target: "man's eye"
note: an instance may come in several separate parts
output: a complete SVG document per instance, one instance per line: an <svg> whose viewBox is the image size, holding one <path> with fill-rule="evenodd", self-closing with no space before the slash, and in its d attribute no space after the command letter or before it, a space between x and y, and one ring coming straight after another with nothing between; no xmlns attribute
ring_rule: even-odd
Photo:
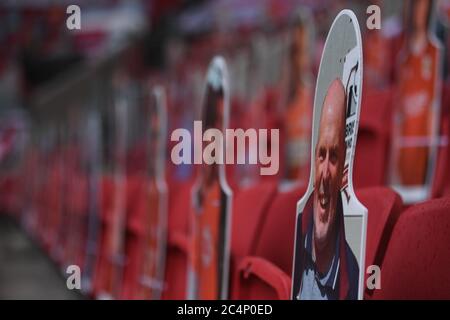
<svg viewBox="0 0 450 320"><path fill-rule="evenodd" d="M333 150L333 151L330 152L330 163L331 161L334 165L337 161L338 157L337 152Z"/></svg>
<svg viewBox="0 0 450 320"><path fill-rule="evenodd" d="M318 157L320 161L323 161L325 159L326 155L326 154L325 150L321 149L320 151L319 149L319 153Z"/></svg>

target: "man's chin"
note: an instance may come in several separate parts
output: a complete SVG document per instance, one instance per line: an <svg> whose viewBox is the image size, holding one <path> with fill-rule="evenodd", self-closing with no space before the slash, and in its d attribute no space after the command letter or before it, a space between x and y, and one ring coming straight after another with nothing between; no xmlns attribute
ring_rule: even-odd
<svg viewBox="0 0 450 320"><path fill-rule="evenodd" d="M326 243L327 228L324 226L318 226L316 225L314 236L315 238L315 244L321 247Z"/></svg>
<svg viewBox="0 0 450 320"><path fill-rule="evenodd" d="M318 205L316 215L317 218L320 225L323 225L321 226L328 224L330 213L328 209L328 207L322 207L319 203ZM323 227L326 228L326 227L327 226Z"/></svg>

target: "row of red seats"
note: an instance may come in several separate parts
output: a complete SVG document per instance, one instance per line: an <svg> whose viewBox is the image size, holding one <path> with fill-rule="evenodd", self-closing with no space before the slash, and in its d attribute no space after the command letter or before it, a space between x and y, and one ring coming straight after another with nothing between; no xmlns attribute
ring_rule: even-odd
<svg viewBox="0 0 450 320"><path fill-rule="evenodd" d="M369 92L364 96L355 163L355 184L359 198L369 211L366 256L366 266L379 265L382 271L382 290L365 290L365 298L450 298L450 282L446 271L450 267L449 244L450 175L449 121L450 89L448 83L444 89L441 117L441 140L432 192L432 200L406 208L397 193L386 187L372 187L386 185L392 106L394 99L392 90ZM296 203L306 190L301 187L285 192L277 190L276 184L262 183L252 188L239 191L234 199L231 263L231 287L230 298L237 299L287 299L290 295L294 225ZM183 228L170 229L171 235L169 254L169 272L167 276L168 289L166 294L167 298L183 298L185 290L184 284L187 235ZM182 204L179 213L173 206L171 216L179 217L185 213Z"/></svg>
<svg viewBox="0 0 450 320"><path fill-rule="evenodd" d="M450 266L450 197L436 199L404 209L401 198L386 186L357 189L357 196L369 211L366 257L366 266L374 264L380 266L382 271L382 290L365 291L365 298L450 298L450 276L446 273ZM295 214L296 204L306 190L302 185L289 190L280 190L275 182L265 182L237 191L234 197L233 205L231 259L230 268L230 299L288 299L290 295ZM187 207L190 201L192 183L170 184L169 201L169 225L166 282L163 299L181 299L185 297L188 227ZM137 280L137 268L142 250L143 226L142 220L145 207L145 180L137 176L127 180L126 260L121 298L133 298L134 285ZM81 214L86 212L86 198L78 197L77 205L73 205L73 216L68 226L73 229L67 236L79 235L79 240L84 239L83 226L86 222ZM103 181L103 223L108 223L106 212L111 209L113 193L111 180L105 177ZM48 249L57 237L57 228L63 225L56 215L53 224L41 231L43 245ZM57 192L60 187L55 173L49 181L53 188L46 188L46 193L52 193L53 204L41 203L43 210L58 212ZM76 250L78 254L60 257L59 263L74 261L81 264L85 251L81 241ZM42 200L48 199L42 192ZM66 245L73 243L73 238Z"/></svg>
<svg viewBox="0 0 450 320"><path fill-rule="evenodd" d="M355 162L354 184L361 202L369 209L366 258L366 266L373 264L381 266L382 274L382 290L365 291L365 298L422 297L448 297L450 289L442 284L450 283L445 272L450 266L448 253L450 236L449 230L450 216L446 215L449 209L450 182L449 113L450 86L446 85L443 98L441 134L444 138L439 150L435 181L433 187L433 198L442 197L408 208L404 207L398 195L387 187L371 187L385 185L388 159L390 130L387 123L391 117L391 108L394 98L391 89L380 92L368 92L364 95ZM230 277L230 298L238 299L253 298L274 298L287 299L290 295L295 212L296 204L305 191L304 187L298 186L291 190L279 190L276 180L262 182L250 188L234 189ZM42 221L38 221L38 238L53 257L62 264L72 261L82 265L85 247L88 198L87 181L74 170L70 175L71 184L65 185L56 165L49 165L49 175L33 201ZM185 297L186 262L188 251L188 207L190 202L192 182L170 182L169 187L169 217L168 250L166 270L166 286L162 297L167 299L181 299ZM133 299L144 232L142 221L145 209L145 178L137 173L126 178L126 208L125 257L122 289L118 297ZM5 175L1 189L2 211L19 212L20 179ZM103 229L107 229L114 196L111 179L106 175L102 178L101 219ZM77 246L64 255L59 254L75 242ZM97 274L102 273L102 262L97 264ZM106 255L101 249L99 257L100 262ZM61 214L61 207L69 208L65 214ZM102 286L102 280L98 280L95 289ZM413 282L414 291L406 289Z"/></svg>
<svg viewBox="0 0 450 320"><path fill-rule="evenodd" d="M450 298L450 276L447 271L450 267L450 197L431 200L405 209L399 195L389 188L380 187L358 189L357 195L361 202L367 207L369 212L365 266L378 265L381 269L381 290L365 290L365 299L442 298ZM305 187L296 187L291 190L278 190L275 184L265 183L240 191L235 197L233 207L233 221L230 272L230 299L289 299L290 295L296 204L305 191ZM187 249L187 217L185 207L181 204L188 202L190 191L189 185L178 186L169 215L171 223L169 242L166 281L167 287L163 298L170 299L183 299L185 295L185 288Z"/></svg>
<svg viewBox="0 0 450 320"><path fill-rule="evenodd" d="M364 93L363 97L354 166L354 184L356 188L386 185L388 171L391 128L392 120L392 111L395 105L395 93L392 87L382 90L368 90ZM446 83L443 87L441 106L440 141L438 149L438 153L434 177L431 194L431 199L445 195L450 195L450 150L449 146L450 136L450 83Z"/></svg>

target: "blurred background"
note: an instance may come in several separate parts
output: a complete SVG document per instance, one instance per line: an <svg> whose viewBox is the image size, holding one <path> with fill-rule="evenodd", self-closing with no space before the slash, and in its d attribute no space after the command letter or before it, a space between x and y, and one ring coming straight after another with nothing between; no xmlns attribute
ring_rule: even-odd
<svg viewBox="0 0 450 320"><path fill-rule="evenodd" d="M0 6L0 298L84 298L90 295L66 289L64 266L75 263L85 265L91 249L88 235L100 236L91 229L101 223L105 202L105 178L121 172L131 186L126 191L125 219L129 219L135 210L137 193L130 181L143 181L148 175L149 158L156 156L147 152L149 120L144 116L149 94L155 85L163 86L167 98L168 134L178 127L192 130L193 122L200 115L206 69L213 56L219 54L225 57L229 69L231 93L230 128L280 128L280 172L274 176L260 176L257 165L227 165L227 179L235 193L262 182L303 184L309 177L309 141L315 81L326 36L333 20L340 10L350 7L358 16L364 47L364 90L354 177L355 188L387 185L390 132L398 63L405 32L405 1L317 0L68 0L3 0ZM169 192L193 181L196 167L186 165L174 166L170 160L171 143L168 139L166 149ZM448 29L445 12L436 16L431 32L439 38L445 51ZM381 30L368 30L366 8L372 4L381 6ZM69 30L65 24L69 16L65 9L72 4L79 5L81 12L81 30ZM448 128L446 88L447 57L444 53L442 108L442 128ZM445 168L440 180L433 183L432 197L440 197L448 192ZM447 168L447 139L443 137L438 165ZM120 103L126 104L124 110L118 111ZM125 222L122 233L128 233Z"/></svg>

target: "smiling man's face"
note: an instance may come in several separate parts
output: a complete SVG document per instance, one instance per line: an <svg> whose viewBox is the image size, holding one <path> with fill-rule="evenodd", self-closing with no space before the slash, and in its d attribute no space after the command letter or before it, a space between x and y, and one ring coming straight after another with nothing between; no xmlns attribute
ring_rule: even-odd
<svg viewBox="0 0 450 320"><path fill-rule="evenodd" d="M315 187L314 198L314 229L315 243L319 250L328 244L335 224L337 201L342 182L344 162L345 160L345 143L344 139L345 123L345 93L344 88L340 80L336 79L331 84L328 90L323 106L321 115L318 140L315 151L315 179L314 183Z"/></svg>

